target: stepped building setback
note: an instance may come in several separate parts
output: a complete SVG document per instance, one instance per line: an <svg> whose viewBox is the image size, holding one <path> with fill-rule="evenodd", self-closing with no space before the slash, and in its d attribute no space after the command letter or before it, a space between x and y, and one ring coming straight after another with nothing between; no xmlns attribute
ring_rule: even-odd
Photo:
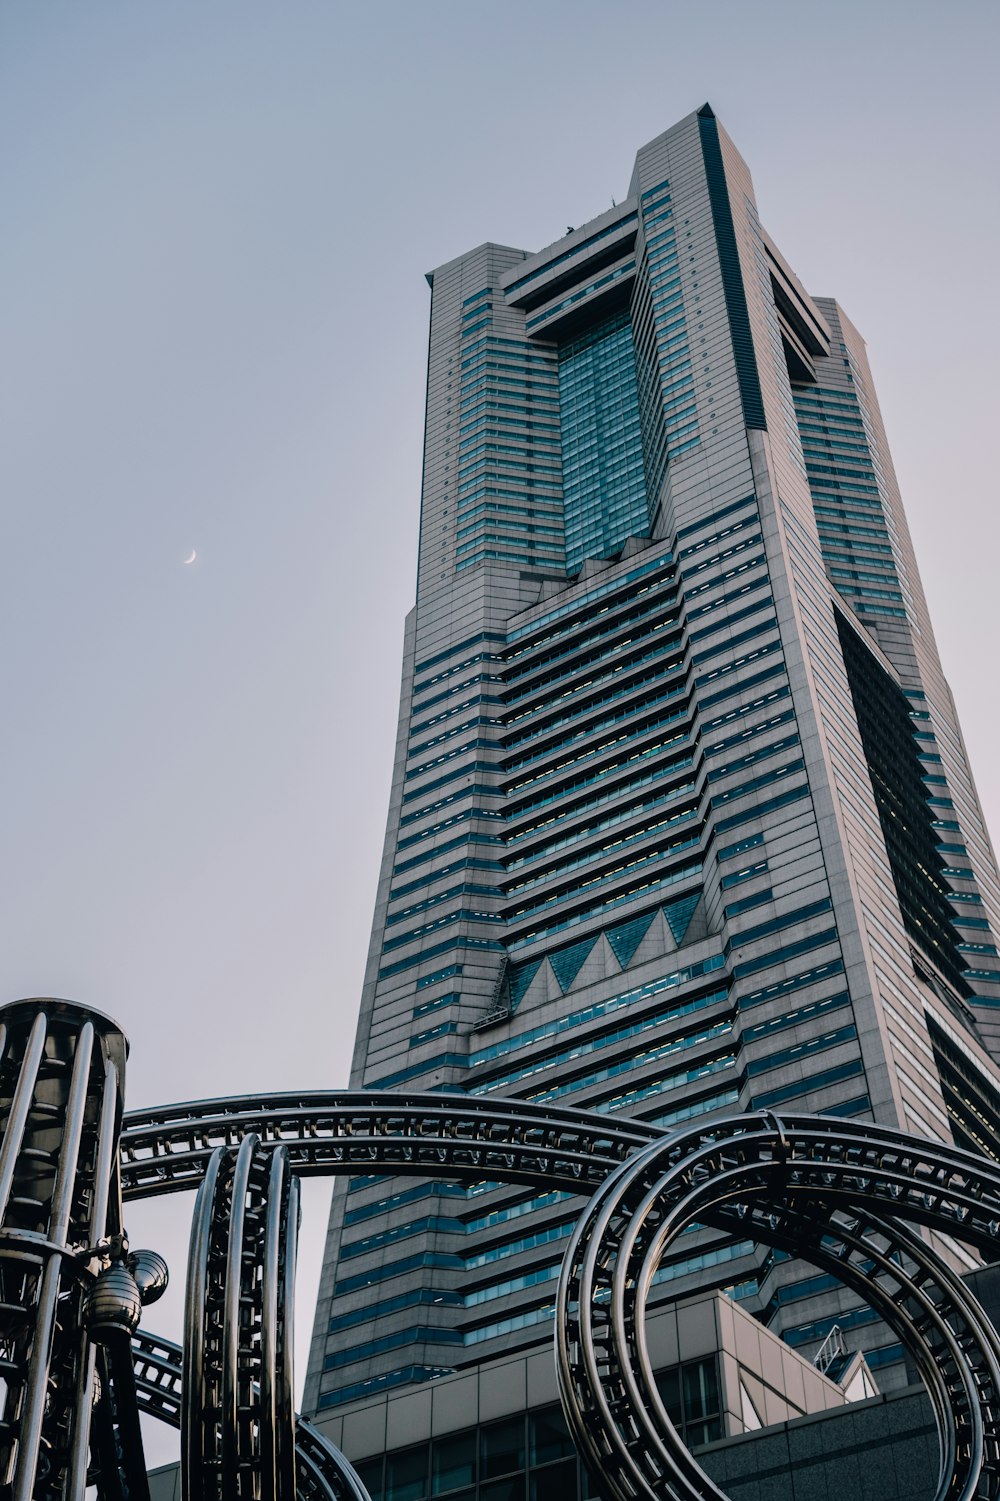
<svg viewBox="0 0 1000 1501"><path fill-rule="evenodd" d="M831 1112L998 1154L1000 1129L1000 976L997 869L930 622L862 338L834 299L809 295L759 221L748 168L707 104L639 150L627 197L539 253L487 243L433 271L417 598L406 627L398 740L385 848L351 1079L352 1088L506 1096L634 1116L668 1127L743 1109ZM535 1453L567 1466L552 1384L532 1389L532 1361L549 1356L558 1265L582 1202L559 1193L358 1175L337 1185L306 1390L306 1405L359 1462L388 1446L412 1457L413 1476L361 1470L386 1497L522 1495L489 1488L516 1450L535 1494ZM724 1331L733 1314L808 1366L835 1324L885 1392L907 1380L896 1338L827 1275L716 1231L695 1228L658 1277L661 1295L691 1297L717 1332L691 1356L663 1336L670 1399L696 1444L730 1436L772 1418L725 1395ZM765 1345L747 1364L749 1392L768 1384ZM478 1464L455 1457L476 1425L483 1425ZM968 1273L974 1258L948 1245L952 1266ZM439 1391L461 1394L444 1417Z"/></svg>

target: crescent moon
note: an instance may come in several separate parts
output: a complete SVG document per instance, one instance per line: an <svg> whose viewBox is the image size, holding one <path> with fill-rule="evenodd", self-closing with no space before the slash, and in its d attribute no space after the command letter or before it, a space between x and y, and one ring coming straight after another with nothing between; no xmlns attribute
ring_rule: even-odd
<svg viewBox="0 0 1000 1501"><path fill-rule="evenodd" d="M195 549L192 549L190 556L183 561L185 566L192 564L197 559L197 553Z"/></svg>

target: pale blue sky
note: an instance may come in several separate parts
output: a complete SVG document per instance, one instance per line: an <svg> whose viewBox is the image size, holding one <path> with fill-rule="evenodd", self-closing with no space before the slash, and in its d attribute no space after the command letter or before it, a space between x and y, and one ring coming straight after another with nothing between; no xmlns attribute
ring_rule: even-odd
<svg viewBox="0 0 1000 1501"><path fill-rule="evenodd" d="M12 0L0 9L0 497L0 698L4 703L0 995L64 994L115 1014L133 1040L129 1104L269 1088L333 1087L345 1084L381 846L395 726L402 619L413 597L428 293L423 272L487 238L536 249L624 194L637 146L709 98L752 167L762 218L809 289L838 297L866 336L945 665L958 701L988 817L1000 828L995 672L997 335L999 9L994 0L891 0L511 3L162 0L157 4ZM138 1228L159 1239L181 1281L185 1240L173 1205ZM323 1226L315 1190L304 1229L303 1304L310 1302ZM169 1330L171 1306L150 1325Z"/></svg>

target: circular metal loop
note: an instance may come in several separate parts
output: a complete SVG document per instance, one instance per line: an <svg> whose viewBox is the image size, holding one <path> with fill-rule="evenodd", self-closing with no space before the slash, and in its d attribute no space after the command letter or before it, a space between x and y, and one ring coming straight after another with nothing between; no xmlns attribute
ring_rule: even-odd
<svg viewBox="0 0 1000 1501"><path fill-rule="evenodd" d="M298 1201L297 1175L333 1175L361 1170L471 1182L487 1178L590 1198L560 1275L556 1328L561 1391L579 1445L615 1498L724 1499L672 1430L656 1389L645 1338L644 1311L654 1274L675 1238L694 1219L809 1258L860 1294L904 1341L924 1378L938 1424L942 1456L937 1501L1000 1495L1000 1346L996 1333L963 1283L911 1226L955 1238L993 1257L1000 1228L1000 1167L972 1153L878 1126L827 1118L763 1113L732 1117L670 1136L646 1123L512 1100L366 1092L247 1096L127 1115L118 1141L121 1059L100 1028L76 1014L58 1057L42 1054L47 1018L34 1004L0 1032L19 1082L11 1094L0 1175L8 1190L19 1161L40 1162L34 1125L64 1131L64 1154L86 1177L87 1193L53 1193L49 1228L5 1214L1 1232L32 1230L42 1243L3 1244L2 1255L39 1282L36 1348L48 1350L68 1246L96 1246L120 1228L119 1200L199 1188L189 1255L183 1384L176 1349L139 1338L150 1377L138 1381L149 1409L181 1426L185 1501L365 1499L359 1480L312 1429L296 1422L292 1401L291 1326ZM129 1388L107 1358L103 1364L96 1421L101 1466L138 1485L142 1453ZM24 1375L22 1498L43 1437L47 1376L34 1358ZM90 1412L95 1388L92 1351L83 1363L70 1351L58 1369L67 1414ZM89 1422L63 1423L59 1463L78 1491L88 1465ZM36 1079L59 1068L61 1105L34 1099ZM84 1266L68 1267L79 1305ZM78 1226L73 1219L78 1202L92 1207Z"/></svg>
<svg viewBox="0 0 1000 1501"><path fill-rule="evenodd" d="M212 1174L213 1148L233 1154L248 1135L284 1142L296 1173L338 1174L362 1164L399 1173L473 1180L483 1176L594 1195L564 1263L556 1328L563 1399L582 1450L605 1475L621 1466L619 1496L722 1497L672 1433L649 1370L641 1314L657 1263L672 1238L693 1217L724 1224L739 1208L759 1242L802 1251L862 1294L900 1335L924 1375L941 1438L942 1462L938 1501L971 1497L997 1470L997 1354L995 1334L964 1286L900 1221L935 1229L992 1254L1000 1227L1000 1169L974 1154L886 1128L818 1117L757 1114L733 1117L672 1136L637 1122L599 1120L586 1112L503 1101L480 1102L429 1096L356 1093L216 1101L128 1119L123 1137L122 1185L126 1198L178 1190ZM629 1449L639 1435L643 1457L637 1473ZM914 1273L904 1275L896 1262L905 1247Z"/></svg>
<svg viewBox="0 0 1000 1501"><path fill-rule="evenodd" d="M578 1194L593 1193L630 1154L668 1138L666 1131L631 1119L610 1120L592 1112L506 1100L477 1100L459 1096L358 1091L220 1099L126 1116L121 1139L121 1186L126 1200L198 1188L216 1146L237 1147L247 1133L284 1146L297 1176L328 1176L352 1172L362 1164L404 1175L447 1176L461 1182L488 1175L510 1183L539 1184ZM772 1129L770 1150L776 1153L781 1133L794 1181L828 1194L842 1194L867 1183L883 1206L995 1256L1000 1226L1000 1166L977 1154L884 1127L821 1116L782 1115L780 1133ZM737 1156L748 1148L740 1140L768 1129L764 1115L724 1117L696 1134L707 1143L726 1143ZM692 1133L681 1132L669 1140L688 1141Z"/></svg>
<svg viewBox="0 0 1000 1501"><path fill-rule="evenodd" d="M861 1294L906 1344L925 1379L938 1425L942 1457L936 1501L970 1501L1000 1486L1000 1341L965 1284L901 1219L933 1223L955 1209L940 1196L963 1197L996 1185L996 1168L984 1162L979 1181L955 1182L953 1153L891 1133L880 1167L873 1167L879 1129L869 1151L857 1151L858 1136L822 1141L823 1122L801 1118L794 1125L753 1114L673 1136L646 1148L612 1174L584 1210L564 1259L556 1307L557 1366L564 1407L576 1441L603 1484L617 1500L724 1501L724 1494L688 1453L657 1394L645 1339L644 1320L648 1292L663 1255L679 1234L695 1221L751 1231L755 1240L804 1256Z"/></svg>
<svg viewBox="0 0 1000 1501"><path fill-rule="evenodd" d="M190 1245L183 1392L181 1407L182 1470L185 1501L236 1501L296 1501L296 1479L292 1312L299 1199L284 1147L265 1147L254 1133L245 1136L237 1149L217 1147L197 1198Z"/></svg>
<svg viewBox="0 0 1000 1501"><path fill-rule="evenodd" d="M372 1501L366 1489L346 1457L315 1426L297 1414L295 1436L295 1469L297 1501ZM139 1410L175 1428L180 1426L183 1398L185 1361L180 1345L140 1332L134 1336L132 1349Z"/></svg>

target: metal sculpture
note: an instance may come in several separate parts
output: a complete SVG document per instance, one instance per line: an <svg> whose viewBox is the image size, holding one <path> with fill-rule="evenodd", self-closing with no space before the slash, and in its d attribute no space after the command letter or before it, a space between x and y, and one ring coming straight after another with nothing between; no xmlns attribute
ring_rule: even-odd
<svg viewBox="0 0 1000 1501"><path fill-rule="evenodd" d="M919 1368L932 1402L942 1447L937 1497L948 1501L1000 1495L1000 1339L961 1279L903 1222L907 1220L953 1235L994 1256L1000 1223L1000 1173L994 1165L965 1152L876 1127L820 1117L772 1117L766 1113L726 1119L649 1145L615 1171L587 1205L565 1255L556 1302L557 1365L564 1408L577 1444L610 1493L617 1497L724 1501L724 1494L693 1460L670 1423L656 1389L644 1335L645 1305L654 1272L676 1236L694 1221L732 1229L826 1268L861 1295L899 1335Z"/></svg>
<svg viewBox="0 0 1000 1501"><path fill-rule="evenodd" d="M643 1330L646 1301L655 1270L677 1236L695 1220L804 1256L862 1294L907 1345L929 1391L942 1445L937 1501L1000 1497L1000 1339L969 1291L912 1226L950 1235L994 1258L1000 1227L1000 1167L973 1154L875 1126L819 1117L739 1115L670 1135L646 1124L560 1108L441 1095L345 1093L245 1097L122 1115L126 1041L112 1021L65 1002L31 1001L0 1009L0 1493L18 1501L81 1501L89 1484L103 1501L148 1498L138 1421L140 1410L181 1429L184 1501L368 1501L346 1458L292 1408L291 1333L299 1176L368 1171L540 1185L589 1198L564 1259L556 1310L557 1367L564 1407L573 1433L604 1494L617 1500L724 1501L723 1495L683 1446L657 1395ZM189 1257L184 1348L135 1330L140 1316L166 1286L166 1266L155 1252L131 1250L121 1221L124 1202L197 1187Z"/></svg>
<svg viewBox="0 0 1000 1501"><path fill-rule="evenodd" d="M297 1181L291 1176L285 1149L264 1150L255 1134L248 1134L235 1152L220 1147L213 1153L196 1202L189 1260L181 1424L183 1484L186 1501L211 1501L220 1492L222 1476L246 1470L254 1474L262 1501L294 1495L295 1479L292 1343L294 1265L299 1218Z"/></svg>
<svg viewBox="0 0 1000 1501"><path fill-rule="evenodd" d="M117 1422L118 1411L129 1406L132 1376L127 1321L116 1331L108 1324L108 1278L124 1280L135 1289L135 1322L139 1311L139 1291L123 1262L128 1253L121 1226L117 1144L122 1110L125 1046L121 1032L105 1018L62 1003L39 1006L29 1003L0 1012L2 1146L0 1155L0 1361L5 1387L0 1433L0 1481L14 1501L84 1494L89 1457L107 1469L116 1433L121 1437L113 1463L122 1485L141 1497L146 1482L137 1434Z"/></svg>

